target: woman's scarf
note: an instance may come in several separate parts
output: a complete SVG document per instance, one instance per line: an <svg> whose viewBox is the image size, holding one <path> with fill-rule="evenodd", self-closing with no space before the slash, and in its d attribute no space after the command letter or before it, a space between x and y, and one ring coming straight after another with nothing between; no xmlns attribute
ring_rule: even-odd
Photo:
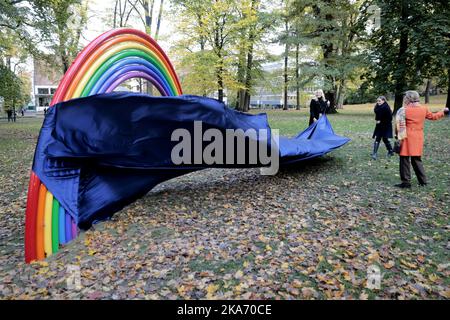
<svg viewBox="0 0 450 320"><path fill-rule="evenodd" d="M420 107L420 102L416 102L414 103L409 104L405 107L403 107L398 110L396 116L396 126L397 136L399 140L403 140L403 139L407 138L406 121L406 108L413 107Z"/></svg>
<svg viewBox="0 0 450 320"><path fill-rule="evenodd" d="M397 138L400 140L407 138L406 123L406 111L404 106L397 111L396 118L396 124Z"/></svg>
<svg viewBox="0 0 450 320"><path fill-rule="evenodd" d="M392 121L392 112L390 107L387 102L384 102L382 105L376 104L374 108L375 115L375 119L378 120L386 122L391 121Z"/></svg>

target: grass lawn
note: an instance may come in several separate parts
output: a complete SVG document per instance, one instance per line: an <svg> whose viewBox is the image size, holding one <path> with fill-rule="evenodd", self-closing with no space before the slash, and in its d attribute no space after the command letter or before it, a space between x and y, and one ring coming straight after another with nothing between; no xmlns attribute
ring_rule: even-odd
<svg viewBox="0 0 450 320"><path fill-rule="evenodd" d="M337 114L328 116L336 133L353 139L350 143L324 157L282 170L276 177L261 176L258 169L233 170L215 169L198 172L161 184L146 196L115 215L112 220L98 224L46 260L28 265L23 263L23 234L28 176L35 144L42 119L20 119L15 124L0 122L0 298L73 298L96 299L102 298L173 299L180 298L315 299L450 299L449 227L450 197L450 118L426 124L424 165L430 182L427 188L419 188L414 177L413 190L398 190L392 186L399 182L398 157L387 158L384 146L380 146L379 161L370 160L374 123L371 105L347 106ZM268 111L271 127L291 136L307 127L308 109L297 111ZM82 289L66 290L67 267L70 263L80 266ZM368 266L380 267L382 277L380 290L366 288ZM442 109L445 100L439 96L429 107L434 111Z"/></svg>

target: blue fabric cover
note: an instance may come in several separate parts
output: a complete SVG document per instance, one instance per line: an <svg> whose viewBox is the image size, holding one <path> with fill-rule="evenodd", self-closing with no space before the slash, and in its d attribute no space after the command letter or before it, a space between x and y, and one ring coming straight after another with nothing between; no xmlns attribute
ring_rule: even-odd
<svg viewBox="0 0 450 320"><path fill-rule="evenodd" d="M170 140L174 129L184 128L194 135L194 121L202 121L203 132L211 127L223 132L227 129L266 129L271 133L266 114L252 115L235 111L214 99L187 95L176 97L155 97L133 93L121 93L115 92L76 99L61 103L50 109L45 118L38 141L33 166L33 170L61 204L74 218L80 228L87 229L95 222L106 219L130 203L143 196L159 183L196 170L212 167L254 167L262 164L226 165L174 165L170 157L172 149L179 142ZM279 137L280 164L284 165L321 156L347 143L350 139L335 135L326 115L294 138Z"/></svg>

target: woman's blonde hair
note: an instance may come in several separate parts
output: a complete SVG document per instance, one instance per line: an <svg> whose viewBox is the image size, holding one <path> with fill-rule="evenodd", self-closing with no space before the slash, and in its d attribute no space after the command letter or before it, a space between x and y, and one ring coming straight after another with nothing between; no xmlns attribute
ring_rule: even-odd
<svg viewBox="0 0 450 320"><path fill-rule="evenodd" d="M319 95L323 98L325 99L325 95L322 89L319 89L315 91L313 99L317 101L318 99L318 95Z"/></svg>
<svg viewBox="0 0 450 320"><path fill-rule="evenodd" d="M322 89L319 89L315 91L315 94L316 96L319 95L323 97L324 97L324 93Z"/></svg>
<svg viewBox="0 0 450 320"><path fill-rule="evenodd" d="M404 103L404 105L414 104L415 103L419 103L420 101L420 96L418 92L416 91L412 91L412 90L410 91L406 91L403 101Z"/></svg>

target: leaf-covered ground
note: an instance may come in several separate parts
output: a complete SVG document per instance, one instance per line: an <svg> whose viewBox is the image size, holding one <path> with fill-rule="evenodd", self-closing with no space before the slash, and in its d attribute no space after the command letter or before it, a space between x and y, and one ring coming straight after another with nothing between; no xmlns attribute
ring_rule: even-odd
<svg viewBox="0 0 450 320"><path fill-rule="evenodd" d="M369 156L372 143L373 118L369 106L347 108L329 117L337 133L353 139L348 145L322 158L283 170L275 177L261 176L258 170L206 170L178 178L158 186L145 197L116 214L112 220L98 224L45 261L26 265L23 256L24 213L29 170L41 119L21 119L15 124L0 122L0 299L6 299L79 299L179 299L219 298L274 299L450 299L449 219L450 205L450 118L427 124L424 163L431 184L425 188L413 186L412 190L400 191L392 187L398 180L398 158L387 159L385 149L380 148L380 160L372 161ZM278 128L284 135L292 135L306 127L307 110L296 111L270 111L269 116L272 128ZM81 272L81 290L67 290L67 265L79 265ZM381 290L366 288L368 266L377 265L382 273Z"/></svg>

